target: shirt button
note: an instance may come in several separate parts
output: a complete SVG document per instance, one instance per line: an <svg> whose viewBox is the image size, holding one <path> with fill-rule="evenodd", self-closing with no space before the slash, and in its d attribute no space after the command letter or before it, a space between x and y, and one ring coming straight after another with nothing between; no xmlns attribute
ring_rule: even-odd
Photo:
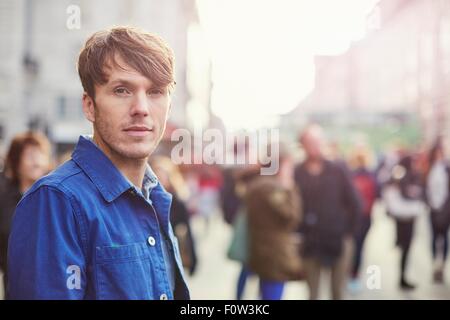
<svg viewBox="0 0 450 320"><path fill-rule="evenodd" d="M156 242L154 238L151 236L148 237L148 242L150 246L154 246Z"/></svg>
<svg viewBox="0 0 450 320"><path fill-rule="evenodd" d="M161 294L160 299L161 300L168 300L168 298L166 294Z"/></svg>

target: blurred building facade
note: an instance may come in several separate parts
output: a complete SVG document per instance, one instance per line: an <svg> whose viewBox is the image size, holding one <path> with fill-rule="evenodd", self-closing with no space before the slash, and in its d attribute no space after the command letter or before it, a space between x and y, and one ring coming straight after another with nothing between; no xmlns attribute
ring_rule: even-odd
<svg viewBox="0 0 450 320"><path fill-rule="evenodd" d="M209 58L202 39L198 20L195 0L62 0L1 0L0 5L0 40L2 44L0 52L0 139L3 152L14 133L31 128L45 130L61 151L77 142L78 134L91 133L91 125L83 116L81 105L82 88L76 70L76 60L80 49L89 35L98 30L116 25L131 25L159 34L167 41L174 51L176 62L176 89L173 97L170 121L178 126L186 126L189 119L189 106L193 104L205 114L209 116L209 93L211 80ZM79 29L73 23L79 10ZM191 73L196 73L195 81L190 81Z"/></svg>
<svg viewBox="0 0 450 320"><path fill-rule="evenodd" d="M418 118L423 140L416 143L428 145L440 134L450 139L450 0L380 0L367 18L368 28L366 37L360 41L353 43L346 53L336 56L319 56L315 58L316 77L314 90L300 103L298 107L284 118L286 125L292 127L305 121L301 114L323 112L344 112L352 121L367 121L383 126L378 115L382 114L395 116L409 114Z"/></svg>

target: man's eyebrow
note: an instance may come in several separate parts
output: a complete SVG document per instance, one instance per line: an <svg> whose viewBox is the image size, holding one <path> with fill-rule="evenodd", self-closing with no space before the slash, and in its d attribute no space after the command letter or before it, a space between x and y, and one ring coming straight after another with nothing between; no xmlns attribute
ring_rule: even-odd
<svg viewBox="0 0 450 320"><path fill-rule="evenodd" d="M135 87L136 85L136 83L128 80L126 79L125 79L120 78L113 80L108 84L109 86L120 85L125 85L131 87ZM157 86L156 84L152 84L151 83L150 88L164 88L164 86Z"/></svg>
<svg viewBox="0 0 450 320"><path fill-rule="evenodd" d="M114 85L121 84L130 86L134 86L135 84L132 82L128 80L119 78L114 80L113 80L108 84L112 86Z"/></svg>

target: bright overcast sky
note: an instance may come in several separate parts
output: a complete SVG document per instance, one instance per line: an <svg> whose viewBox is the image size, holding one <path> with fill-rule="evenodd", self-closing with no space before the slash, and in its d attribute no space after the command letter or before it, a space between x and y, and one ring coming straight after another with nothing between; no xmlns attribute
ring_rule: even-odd
<svg viewBox="0 0 450 320"><path fill-rule="evenodd" d="M352 40L358 40L364 36L366 15L378 0L212 0L198 0L200 22L209 47L213 69L213 79L212 106L213 112L222 118L229 129L254 128L270 124L267 120L271 115L285 113L293 109L306 94L313 89L314 71L313 58L314 54L339 54L345 52Z"/></svg>

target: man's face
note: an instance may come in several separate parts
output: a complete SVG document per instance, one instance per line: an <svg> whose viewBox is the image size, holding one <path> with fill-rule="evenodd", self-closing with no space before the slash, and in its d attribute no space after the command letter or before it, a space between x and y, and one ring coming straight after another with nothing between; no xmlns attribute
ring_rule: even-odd
<svg viewBox="0 0 450 320"><path fill-rule="evenodd" d="M321 159L323 154L323 146L324 142L322 134L320 130L315 128L307 132L303 138L302 144L308 158L313 159Z"/></svg>
<svg viewBox="0 0 450 320"><path fill-rule="evenodd" d="M95 86L95 103L86 93L83 99L83 109L87 119L93 123L94 129L94 139L97 144L108 156L118 158L122 160L135 159L145 159L153 152L163 135L170 106L170 99L169 92L167 87L162 88L154 86L151 80L129 67L120 57L116 57L116 62L124 68L111 67L108 71L109 78L106 84Z"/></svg>

